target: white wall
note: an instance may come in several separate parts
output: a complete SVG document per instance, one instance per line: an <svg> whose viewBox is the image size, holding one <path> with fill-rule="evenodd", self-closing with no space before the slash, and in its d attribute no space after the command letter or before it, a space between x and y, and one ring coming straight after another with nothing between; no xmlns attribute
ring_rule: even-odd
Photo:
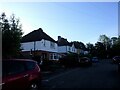
<svg viewBox="0 0 120 90"><path fill-rule="evenodd" d="M58 46L58 53L66 53L70 52L77 53L77 49L73 46L72 47L70 46Z"/></svg>
<svg viewBox="0 0 120 90"><path fill-rule="evenodd" d="M21 51L30 51L31 49L34 50L34 42L28 42L26 43L21 43L21 49L24 49Z"/></svg>
<svg viewBox="0 0 120 90"><path fill-rule="evenodd" d="M66 50L67 50L67 46L58 46L58 53L67 53Z"/></svg>
<svg viewBox="0 0 120 90"><path fill-rule="evenodd" d="M77 49L75 48L74 43L71 48L71 52L76 53L77 53Z"/></svg>
<svg viewBox="0 0 120 90"><path fill-rule="evenodd" d="M46 40L42 39L41 41L35 41L35 50L40 50L52 52L58 52L58 48L57 43L54 43L54 47L51 47L51 41ZM34 42L27 42L25 43L21 43L21 47L24 49L21 51L30 51L31 49L34 50ZM52 43L53 43L53 42L52 41Z"/></svg>

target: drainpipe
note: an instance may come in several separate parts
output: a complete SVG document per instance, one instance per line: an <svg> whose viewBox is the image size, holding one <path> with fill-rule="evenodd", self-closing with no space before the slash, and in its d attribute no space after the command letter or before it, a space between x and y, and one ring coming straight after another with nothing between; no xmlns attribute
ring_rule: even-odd
<svg viewBox="0 0 120 90"><path fill-rule="evenodd" d="M34 58L35 56L35 52L36 46L36 42L34 40Z"/></svg>
<svg viewBox="0 0 120 90"><path fill-rule="evenodd" d="M66 47L66 54L67 52L67 45Z"/></svg>

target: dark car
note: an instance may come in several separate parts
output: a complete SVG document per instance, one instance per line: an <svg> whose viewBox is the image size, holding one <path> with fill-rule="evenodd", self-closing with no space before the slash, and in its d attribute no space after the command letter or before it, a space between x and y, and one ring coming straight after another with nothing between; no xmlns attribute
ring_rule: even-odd
<svg viewBox="0 0 120 90"><path fill-rule="evenodd" d="M93 57L92 60L92 62L99 62L98 57Z"/></svg>
<svg viewBox="0 0 120 90"><path fill-rule="evenodd" d="M120 56L115 56L114 58L113 56L112 63L113 63L117 64L120 63Z"/></svg>
<svg viewBox="0 0 120 90"><path fill-rule="evenodd" d="M36 61L23 59L15 59L11 60L3 60L2 63L2 85L1 83L2 87L2 90L33 90L31 89L38 90L36 89L40 88L41 78L41 72L39 66L38 66Z"/></svg>
<svg viewBox="0 0 120 90"><path fill-rule="evenodd" d="M92 61L87 57L82 57L81 59L80 57L79 64L81 66L88 66L92 65Z"/></svg>

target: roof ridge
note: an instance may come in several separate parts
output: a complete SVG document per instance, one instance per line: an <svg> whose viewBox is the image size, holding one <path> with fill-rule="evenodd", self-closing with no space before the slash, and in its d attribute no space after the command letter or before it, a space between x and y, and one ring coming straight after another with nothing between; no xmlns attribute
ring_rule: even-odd
<svg viewBox="0 0 120 90"><path fill-rule="evenodd" d="M40 29L34 30L31 32L22 37L22 41L20 42L26 42L39 41L43 39L48 40L53 42L57 42L47 34L44 32L42 28L38 28Z"/></svg>

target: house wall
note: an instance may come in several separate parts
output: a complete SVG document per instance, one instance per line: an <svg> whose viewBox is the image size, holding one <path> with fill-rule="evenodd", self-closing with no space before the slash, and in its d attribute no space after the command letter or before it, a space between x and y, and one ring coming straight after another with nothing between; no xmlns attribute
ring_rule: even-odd
<svg viewBox="0 0 120 90"><path fill-rule="evenodd" d="M76 53L77 53L77 49L75 48L74 43L71 48L71 52Z"/></svg>
<svg viewBox="0 0 120 90"><path fill-rule="evenodd" d="M34 50L34 46L35 48L35 50L39 50L53 52L58 52L58 48L57 43L56 43L46 40L43 39L40 41L31 42L21 43L21 47L23 50L21 51L31 51L31 48L33 52Z"/></svg>
<svg viewBox="0 0 120 90"><path fill-rule="evenodd" d="M58 53L67 53L66 50L67 50L67 46L58 46Z"/></svg>
<svg viewBox="0 0 120 90"><path fill-rule="evenodd" d="M58 53L66 53L70 52L77 53L77 50L74 46L74 44L71 48L71 46L58 46Z"/></svg>
<svg viewBox="0 0 120 90"><path fill-rule="evenodd" d="M69 53L67 52L71 51L71 47L69 46L58 46L58 53Z"/></svg>

